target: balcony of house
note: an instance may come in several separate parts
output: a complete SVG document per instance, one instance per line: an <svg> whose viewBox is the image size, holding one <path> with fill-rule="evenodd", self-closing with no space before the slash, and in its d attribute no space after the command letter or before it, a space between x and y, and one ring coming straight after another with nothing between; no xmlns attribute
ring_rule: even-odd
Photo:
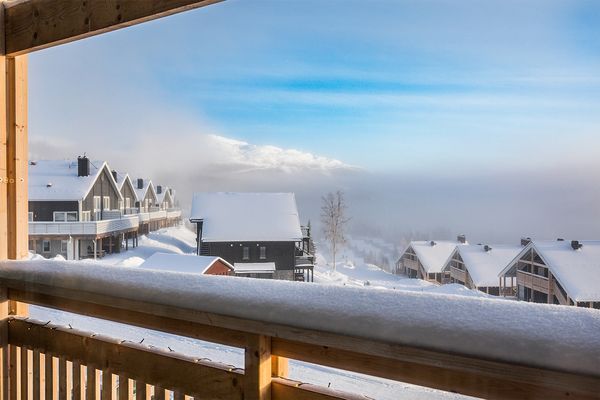
<svg viewBox="0 0 600 400"><path fill-rule="evenodd" d="M171 208L166 210L167 214L166 215L167 219L180 219L181 217L181 209L177 208Z"/></svg>
<svg viewBox="0 0 600 400"><path fill-rule="evenodd" d="M548 278L543 276L524 271L517 270L516 274L517 280L518 285L524 286L536 291L547 294L549 293L549 282Z"/></svg>
<svg viewBox="0 0 600 400"><path fill-rule="evenodd" d="M467 275L466 271L460 269L453 266L451 266L450 269L450 274L453 279L463 284L467 284Z"/></svg>
<svg viewBox="0 0 600 400"><path fill-rule="evenodd" d="M407 296L361 288L329 287L324 291L317 285L301 285L290 282L165 273L127 268L99 266L80 268L66 262L0 262L0 310L3 320L2 348L3 398L55 398L160 399L185 397L231 399L353 399L362 397L299 381L289 374L288 359L434 388L484 398L596 398L600 390L598 320L587 310L552 310L534 303L486 302L472 298L459 298L460 307L447 308L447 299L425 294ZM241 366L225 364L85 331L85 327L63 326L27 319L27 304L42 306L148 329L238 348L245 354ZM527 329L487 322L490 313L528 319ZM358 307L355 302L357 296L363 299ZM573 317L580 322L573 330ZM553 335L545 334L551 327Z"/></svg>
<svg viewBox="0 0 600 400"><path fill-rule="evenodd" d="M109 215L114 218L91 221L30 221L28 225L28 229L30 237L49 237L88 236L100 237L104 235L127 232L132 231L137 229L139 224L139 218L136 216L121 215L117 210L118 215Z"/></svg>

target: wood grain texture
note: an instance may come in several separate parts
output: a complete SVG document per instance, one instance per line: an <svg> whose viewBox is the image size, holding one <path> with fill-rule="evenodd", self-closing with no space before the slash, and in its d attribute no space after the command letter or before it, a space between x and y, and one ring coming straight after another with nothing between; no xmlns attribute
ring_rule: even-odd
<svg viewBox="0 0 600 400"><path fill-rule="evenodd" d="M6 55L18 55L119 29L174 14L194 9L216 3L223 0L105 0L101 1L93 0L29 0L7 5L5 12Z"/></svg>

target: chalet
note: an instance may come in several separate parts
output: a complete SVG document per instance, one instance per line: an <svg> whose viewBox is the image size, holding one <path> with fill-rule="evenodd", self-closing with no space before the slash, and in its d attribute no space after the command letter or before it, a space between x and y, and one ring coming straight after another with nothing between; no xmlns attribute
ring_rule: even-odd
<svg viewBox="0 0 600 400"><path fill-rule="evenodd" d="M396 274L404 274L411 278L416 278L440 284L449 282L451 273L443 271L445 265L450 256L457 246L468 244L464 235L459 235L456 241L436 241L432 240L426 241L412 241L403 252L396 264Z"/></svg>
<svg viewBox="0 0 600 400"><path fill-rule="evenodd" d="M516 277L517 295L520 300L532 302L579 306L600 309L600 288L597 284L600 280L600 241L587 240L583 241L568 241L560 239L554 241L526 241L526 245L516 257L505 269L500 272L499 277Z"/></svg>
<svg viewBox="0 0 600 400"><path fill-rule="evenodd" d="M78 259L88 257L94 257L119 250L125 234L138 230L138 216L123 216L119 208L123 198L112 173L106 162L98 161L92 162L85 155L75 160L30 161L28 186L29 190L29 249L48 258L60 255L68 259Z"/></svg>
<svg viewBox="0 0 600 400"><path fill-rule="evenodd" d="M157 185L156 188L157 203L155 204L160 208L158 209L167 210L173 208L175 205L173 193L172 189L164 187L160 185Z"/></svg>
<svg viewBox="0 0 600 400"><path fill-rule="evenodd" d="M142 178L135 179L135 191L137 200L136 205L139 209L140 213L145 212L143 213L149 212L156 207L157 202L158 202L155 189L153 184L151 180Z"/></svg>
<svg viewBox="0 0 600 400"><path fill-rule="evenodd" d="M477 289L488 294L495 295L514 296L514 289L516 288L514 280L507 285L506 282L501 283L498 275L521 251L524 247L509 245L466 245L456 246L444 267L443 271L450 274L450 282L461 284L471 289Z"/></svg>
<svg viewBox="0 0 600 400"><path fill-rule="evenodd" d="M175 272L211 275L232 275L234 270L233 266L222 258L213 256L201 256L180 254L160 253L155 253L146 259L139 267L145 269Z"/></svg>
<svg viewBox="0 0 600 400"><path fill-rule="evenodd" d="M112 173L115 180L123 198L123 200L119 207L123 212L125 214L136 214L140 211L136 208L136 204L138 201L136 191L132 181L128 173L123 174L113 170Z"/></svg>
<svg viewBox="0 0 600 400"><path fill-rule="evenodd" d="M197 228L197 255L220 256L232 264L237 271L241 271L246 263L256 276L288 280L311 280L313 265L307 263L307 256L302 244L304 239L300 223L294 193L196 193L193 198L190 220ZM270 273L265 271L265 266L271 267L271 262L274 266Z"/></svg>

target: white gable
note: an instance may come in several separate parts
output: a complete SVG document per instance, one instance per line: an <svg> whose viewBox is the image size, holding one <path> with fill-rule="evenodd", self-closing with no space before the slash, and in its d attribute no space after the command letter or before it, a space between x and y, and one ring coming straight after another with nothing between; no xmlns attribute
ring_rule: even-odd
<svg viewBox="0 0 600 400"><path fill-rule="evenodd" d="M222 193L196 193L193 198L190 220L204 220L202 238L206 242L241 241L301 241L302 235L294 193Z"/></svg>
<svg viewBox="0 0 600 400"><path fill-rule="evenodd" d="M429 273L441 273L447 261L457 245L462 245L462 243L455 241L412 241L410 246L414 251L426 272Z"/></svg>

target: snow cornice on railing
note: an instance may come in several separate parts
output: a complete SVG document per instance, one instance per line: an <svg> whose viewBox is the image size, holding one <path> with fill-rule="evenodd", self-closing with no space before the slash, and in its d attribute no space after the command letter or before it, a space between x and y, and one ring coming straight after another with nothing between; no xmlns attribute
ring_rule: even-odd
<svg viewBox="0 0 600 400"><path fill-rule="evenodd" d="M549 369L595 376L600 376L600 313L596 310L491 299L391 290L377 290L291 282L216 276L205 276L117 267L99 266L95 264L51 261L12 261L0 263L0 281L4 286L16 282L25 287L41 285L134 301L138 301L279 325L343 335L386 343L396 344Z"/></svg>

